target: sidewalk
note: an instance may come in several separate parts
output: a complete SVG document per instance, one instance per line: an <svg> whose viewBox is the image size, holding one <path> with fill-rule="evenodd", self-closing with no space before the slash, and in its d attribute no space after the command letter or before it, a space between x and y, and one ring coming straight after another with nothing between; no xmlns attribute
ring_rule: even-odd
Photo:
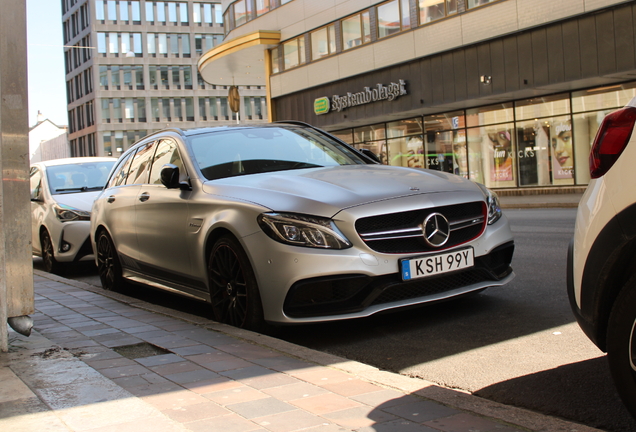
<svg viewBox="0 0 636 432"><path fill-rule="evenodd" d="M266 336L215 323L200 317L185 314L35 270L36 311L34 333L28 338L10 332L10 353L0 353L0 430L15 432L115 431L119 432L210 431L236 432L259 431L291 432L384 431L512 432L533 431L591 431L595 429L486 400L424 381L378 370L373 367L315 351Z"/></svg>

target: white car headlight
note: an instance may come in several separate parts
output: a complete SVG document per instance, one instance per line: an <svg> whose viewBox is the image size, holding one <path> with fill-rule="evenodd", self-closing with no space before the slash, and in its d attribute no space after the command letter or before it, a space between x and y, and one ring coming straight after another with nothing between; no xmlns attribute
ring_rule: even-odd
<svg viewBox="0 0 636 432"><path fill-rule="evenodd" d="M69 206L62 204L56 204L54 208L57 218L62 222L76 221L80 220L89 221L91 212L82 210Z"/></svg>
<svg viewBox="0 0 636 432"><path fill-rule="evenodd" d="M331 249L344 249L352 246L346 238L338 229L331 219L304 215L284 213L265 213L258 216L258 220L259 224L265 233L273 239L282 243L298 246Z"/></svg>
<svg viewBox="0 0 636 432"><path fill-rule="evenodd" d="M486 198L486 202L488 207L488 225L494 224L498 220L502 217L502 212L498 196L495 192L489 189L485 186L479 183L477 183L482 190Z"/></svg>

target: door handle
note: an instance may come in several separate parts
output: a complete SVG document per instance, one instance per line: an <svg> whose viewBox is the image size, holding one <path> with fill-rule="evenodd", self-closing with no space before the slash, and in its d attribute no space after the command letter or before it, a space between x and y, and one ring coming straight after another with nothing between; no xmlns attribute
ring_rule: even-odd
<svg viewBox="0 0 636 432"><path fill-rule="evenodd" d="M143 202L147 201L150 197L151 196L147 193L142 193L139 197L139 201Z"/></svg>
<svg viewBox="0 0 636 432"><path fill-rule="evenodd" d="M112 195L108 197L107 200L108 203L113 203L115 200L115 196L112 196Z"/></svg>

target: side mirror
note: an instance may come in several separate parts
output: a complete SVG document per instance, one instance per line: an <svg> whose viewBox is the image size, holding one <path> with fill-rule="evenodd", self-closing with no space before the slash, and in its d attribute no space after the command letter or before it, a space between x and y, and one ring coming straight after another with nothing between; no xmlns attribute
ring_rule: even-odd
<svg viewBox="0 0 636 432"><path fill-rule="evenodd" d="M186 190L190 189L188 182L179 182L180 175L179 168L175 165L171 164L167 164L162 167L160 175L161 183L169 189L177 189Z"/></svg>
<svg viewBox="0 0 636 432"><path fill-rule="evenodd" d="M361 153L371 159L375 162L377 163L381 163L381 161L379 157L374 153L370 150L365 148L363 148L359 150Z"/></svg>

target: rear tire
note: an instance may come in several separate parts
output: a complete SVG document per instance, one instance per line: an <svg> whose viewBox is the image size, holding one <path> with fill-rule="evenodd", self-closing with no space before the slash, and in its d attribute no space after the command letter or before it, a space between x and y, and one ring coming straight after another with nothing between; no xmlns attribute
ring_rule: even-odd
<svg viewBox="0 0 636 432"><path fill-rule="evenodd" d="M607 339L607 350L610 369L616 387L623 402L632 415L636 419L636 276L634 276L623 287L614 304L608 324Z"/></svg>
<svg viewBox="0 0 636 432"><path fill-rule="evenodd" d="M224 235L214 245L208 261L208 274L213 317L215 321L246 329L257 331L264 331L266 327L263 316L262 304L256 279L248 257L241 246L235 238L229 235Z"/></svg>
<svg viewBox="0 0 636 432"><path fill-rule="evenodd" d="M45 271L56 274L60 274L62 269L62 265L56 260L54 252L54 247L50 235L46 229L41 232L40 237L41 247L43 263Z"/></svg>
<svg viewBox="0 0 636 432"><path fill-rule="evenodd" d="M98 235L96 244L97 254L97 265L98 273L103 289L116 291L124 289L124 280L122 274L122 268L114 245L110 237L103 229Z"/></svg>

